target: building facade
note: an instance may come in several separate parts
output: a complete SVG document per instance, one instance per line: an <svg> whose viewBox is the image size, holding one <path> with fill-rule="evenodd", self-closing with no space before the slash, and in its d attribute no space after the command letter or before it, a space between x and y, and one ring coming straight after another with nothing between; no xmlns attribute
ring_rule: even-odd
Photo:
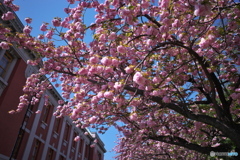
<svg viewBox="0 0 240 160"><path fill-rule="evenodd" d="M30 159L35 160L103 160L106 151L103 143L96 133L92 133L88 130L79 128L74 124L70 118L66 116L59 118L52 116L58 105L58 100L62 99L61 97L55 89L49 90L45 93L49 98L50 104L46 106L44 104L44 97L41 98L38 104L34 105L30 105L22 110L20 113L14 114L9 114L8 112L17 108L19 102L19 98L23 93L22 89L25 84L26 78L36 71L36 69L27 65L27 60L32 58L35 56L30 51L13 45L10 50L4 50L0 48L0 160L5 160L14 159L25 160ZM0 24L11 28L17 32L21 32L23 25L16 15L15 19L7 21L0 20ZM2 0L0 0L0 17L9 9L3 5ZM73 141L76 136L80 137L80 141ZM37 109L41 111L40 113L36 114ZM95 148L90 146L95 143ZM94 142L95 138L98 142Z"/></svg>

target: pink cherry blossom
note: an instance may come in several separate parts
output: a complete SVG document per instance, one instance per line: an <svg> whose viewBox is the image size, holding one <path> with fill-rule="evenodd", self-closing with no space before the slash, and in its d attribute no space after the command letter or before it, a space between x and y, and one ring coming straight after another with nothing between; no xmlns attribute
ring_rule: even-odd
<svg viewBox="0 0 240 160"><path fill-rule="evenodd" d="M161 78L159 77L154 77L152 81L155 83L160 83L161 82Z"/></svg>
<svg viewBox="0 0 240 160"><path fill-rule="evenodd" d="M44 39L44 35L40 35L36 38L40 39Z"/></svg>
<svg viewBox="0 0 240 160"><path fill-rule="evenodd" d="M15 16L13 12L8 11L8 12L3 14L1 18L4 20L10 20L15 18Z"/></svg>
<svg viewBox="0 0 240 160"><path fill-rule="evenodd" d="M195 8L194 15L197 16L203 16L209 14L211 11L211 5L207 4L202 4L198 3L194 6Z"/></svg>
<svg viewBox="0 0 240 160"><path fill-rule="evenodd" d="M89 59L90 63L95 64L99 62L99 58L95 56L93 57L92 57Z"/></svg>
<svg viewBox="0 0 240 160"><path fill-rule="evenodd" d="M94 143L98 143L98 140L96 139L95 138Z"/></svg>
<svg viewBox="0 0 240 160"><path fill-rule="evenodd" d="M143 76L142 73L138 72L136 72L133 77L133 81L139 85L144 85L146 80Z"/></svg>
<svg viewBox="0 0 240 160"><path fill-rule="evenodd" d="M170 97L166 96L163 97L163 102L168 103L170 102Z"/></svg>
<svg viewBox="0 0 240 160"><path fill-rule="evenodd" d="M123 84L119 82L115 82L114 87L117 91L118 90L122 88L123 86Z"/></svg>
<svg viewBox="0 0 240 160"><path fill-rule="evenodd" d="M15 110L12 110L7 113L11 114L14 114L15 112Z"/></svg>
<svg viewBox="0 0 240 160"><path fill-rule="evenodd" d="M106 66L108 66L112 65L112 60L108 57L103 57L101 61L102 64Z"/></svg>
<svg viewBox="0 0 240 160"><path fill-rule="evenodd" d="M130 120L135 121L137 120L137 116L138 117L136 113L131 113L130 118L129 116Z"/></svg>
<svg viewBox="0 0 240 160"><path fill-rule="evenodd" d="M207 47L208 43L206 39L205 38L201 38L199 45L202 49L203 48Z"/></svg>
<svg viewBox="0 0 240 160"><path fill-rule="evenodd" d="M0 42L0 46L1 48L6 50L9 49L9 44L8 43L3 41L4 42Z"/></svg>
<svg viewBox="0 0 240 160"><path fill-rule="evenodd" d="M113 32L109 35L108 39L111 40L115 40L116 38L117 37L115 32Z"/></svg>
<svg viewBox="0 0 240 160"><path fill-rule="evenodd" d="M48 24L44 23L40 26L40 30L42 31L46 31L47 29L47 25Z"/></svg>
<svg viewBox="0 0 240 160"><path fill-rule="evenodd" d="M126 53L126 48L123 46L121 45L117 47L117 51L120 53Z"/></svg>
<svg viewBox="0 0 240 160"><path fill-rule="evenodd" d="M60 102L54 115L67 116L82 123L81 128L90 127L98 129L99 133L105 133L108 127L114 126L121 134L115 151L118 155L116 159L175 159L209 159L209 150L217 151L218 148L229 148L225 152L240 149L240 133L238 127L240 97L239 72L240 59L239 54L239 37L240 33L238 21L240 14L238 1L212 0L181 0L177 1L161 0L157 1L151 0L106 0L100 1L68 0L69 6L64 9L65 13L63 17L54 18L51 23L44 23L39 29L45 33L37 38L30 36L30 28L26 26L23 33L18 33L4 25L0 25L0 48L7 50L13 45L29 50L37 54L36 59L29 60L28 64L38 68L36 73L27 78L26 84L23 88L24 95L20 97L18 107L9 113L18 113L30 104L34 105L40 102L43 94L46 90L51 88L51 84L61 90L60 94L63 98ZM11 20L16 14L7 12L2 15L2 20ZM14 9L13 0L5 0L2 5ZM89 10L94 10L92 18L88 18L87 14ZM46 98L45 103L51 99ZM95 141L90 145L96 145ZM26 20L29 25L30 20Z"/></svg>
<svg viewBox="0 0 240 160"><path fill-rule="evenodd" d="M167 8L169 5L169 1L167 0L162 0L160 3L160 7Z"/></svg>
<svg viewBox="0 0 240 160"><path fill-rule="evenodd" d="M59 27L61 24L61 22L59 18L54 18L52 21L52 22L55 27Z"/></svg>
<svg viewBox="0 0 240 160"><path fill-rule="evenodd" d="M53 30L49 30L45 35L46 38L51 39L52 39L53 34L54 34Z"/></svg>
<svg viewBox="0 0 240 160"><path fill-rule="evenodd" d="M23 30L24 33L29 34L31 33L32 29L33 28L29 26L25 26Z"/></svg>
<svg viewBox="0 0 240 160"><path fill-rule="evenodd" d="M41 113L41 112L42 111L38 110L34 113L38 114Z"/></svg>
<svg viewBox="0 0 240 160"><path fill-rule="evenodd" d="M96 147L96 144L91 144L90 147L92 148Z"/></svg>
<svg viewBox="0 0 240 160"><path fill-rule="evenodd" d="M104 97L110 99L112 99L114 94L112 93L114 92L108 91L104 93Z"/></svg>
<svg viewBox="0 0 240 160"><path fill-rule="evenodd" d="M131 73L134 71L134 66L129 66L125 68L126 73L130 74Z"/></svg>
<svg viewBox="0 0 240 160"><path fill-rule="evenodd" d="M30 17L24 19L26 23L27 22L29 25L32 21L32 18L28 18Z"/></svg>
<svg viewBox="0 0 240 160"><path fill-rule="evenodd" d="M90 118L89 121L91 123L96 123L96 122L98 118L95 116L94 116Z"/></svg>
<svg viewBox="0 0 240 160"><path fill-rule="evenodd" d="M80 140L80 138L81 137L77 136L74 138L74 142L75 140L76 142Z"/></svg>

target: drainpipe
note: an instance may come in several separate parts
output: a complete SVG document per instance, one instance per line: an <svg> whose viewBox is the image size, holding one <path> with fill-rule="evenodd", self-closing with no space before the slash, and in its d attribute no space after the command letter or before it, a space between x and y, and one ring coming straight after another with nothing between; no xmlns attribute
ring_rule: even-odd
<svg viewBox="0 0 240 160"><path fill-rule="evenodd" d="M25 128L24 123L28 116L28 112L30 112L30 107L33 105L29 104L25 113L23 120L21 124L21 126L19 130L18 135L13 148L10 156L9 160L14 160L14 158L16 158L18 154L19 149L22 142L25 131L24 132ZM27 125L27 120L26 123Z"/></svg>

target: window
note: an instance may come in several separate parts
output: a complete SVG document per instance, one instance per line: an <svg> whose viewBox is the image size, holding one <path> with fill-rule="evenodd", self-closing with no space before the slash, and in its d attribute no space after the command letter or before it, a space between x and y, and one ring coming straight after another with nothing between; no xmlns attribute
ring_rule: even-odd
<svg viewBox="0 0 240 160"><path fill-rule="evenodd" d="M5 76L9 68L12 61L13 61L13 57L8 51L6 52L5 53L0 60L0 76L3 77Z"/></svg>
<svg viewBox="0 0 240 160"><path fill-rule="evenodd" d="M10 51L1 50L0 48L0 95L1 95L3 91L6 87L8 83L7 82L15 65L17 61L17 58L13 56L10 52Z"/></svg>
<svg viewBox="0 0 240 160"><path fill-rule="evenodd" d="M85 146L85 158L89 159L87 158L89 158L90 146L91 145L87 144Z"/></svg>
<svg viewBox="0 0 240 160"><path fill-rule="evenodd" d="M34 147L33 145L34 148L33 149L32 160L33 160L37 159L39 151L39 150L41 143L39 140L36 140Z"/></svg>
<svg viewBox="0 0 240 160"><path fill-rule="evenodd" d="M10 76L11 71L12 71L15 64L16 64L17 58L10 52L14 52L10 50L5 51L7 50L0 50L0 76L6 83L7 81Z"/></svg>
<svg viewBox="0 0 240 160"><path fill-rule="evenodd" d="M43 117L42 121L46 123L47 123L50 111L50 105L43 107L45 108L43 113Z"/></svg>
<svg viewBox="0 0 240 160"><path fill-rule="evenodd" d="M69 134L70 126L67 122L65 128L65 134L64 132L65 136L64 134L64 140L68 141Z"/></svg>
<svg viewBox="0 0 240 160"><path fill-rule="evenodd" d="M102 156L100 152L98 152L98 160L102 160Z"/></svg>
<svg viewBox="0 0 240 160"><path fill-rule="evenodd" d="M65 159L61 154L59 160L64 160Z"/></svg>
<svg viewBox="0 0 240 160"><path fill-rule="evenodd" d="M50 148L49 148L47 156L47 158L45 159L49 160L53 160L53 158L54 150Z"/></svg>
<svg viewBox="0 0 240 160"><path fill-rule="evenodd" d="M57 118L55 119L54 130L57 134L58 133L60 128L61 118Z"/></svg>
<svg viewBox="0 0 240 160"><path fill-rule="evenodd" d="M82 157L80 156L84 154L82 152L83 148L84 140L80 138L79 142L80 140L79 145L79 157Z"/></svg>
<svg viewBox="0 0 240 160"><path fill-rule="evenodd" d="M78 143L74 140L75 138L76 136L77 138L77 133L78 132L74 131L73 142L72 147L75 148L76 148L76 143Z"/></svg>

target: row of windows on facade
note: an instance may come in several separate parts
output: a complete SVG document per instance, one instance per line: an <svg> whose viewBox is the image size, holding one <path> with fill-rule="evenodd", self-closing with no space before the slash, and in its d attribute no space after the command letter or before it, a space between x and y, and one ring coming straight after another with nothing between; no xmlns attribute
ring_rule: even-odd
<svg viewBox="0 0 240 160"><path fill-rule="evenodd" d="M4 50L0 50L0 82L6 83L12 71L17 59L11 52L11 50L9 51ZM48 105L49 106L45 106L41 116L42 116L41 121L47 125L49 122L50 124L50 118L54 108L54 106ZM55 133L59 134L61 125L63 120L62 118L56 118L53 130ZM69 141L71 126L68 122L65 126L65 129L63 139L65 142ZM32 159L35 159L37 156L41 145L41 141L36 139L36 140L32 156ZM53 158L55 151L51 148L50 147L47 155L47 159L53 159ZM89 149L90 145L86 146L85 153L84 155L87 156L89 152ZM79 134L75 131L74 130L73 137L75 137ZM75 148L76 148L76 143L74 140L73 143L72 147ZM60 159L66 159L61 154ZM101 159L101 155L99 152L98 155L99 159ZM33 110L33 106L32 106L28 109ZM82 145L81 144L79 148L82 149ZM80 149L79 152L81 151ZM0 94L1 96L1 92Z"/></svg>
<svg viewBox="0 0 240 160"><path fill-rule="evenodd" d="M32 153L31 159L33 160L37 159L40 155L40 149L43 144L42 144L40 140L36 139L35 138L35 143L33 147L34 147ZM49 147L47 155L45 159L48 160L52 160L56 158L55 155L56 157L56 151L55 153L54 149L50 148ZM90 158L89 157L90 149L90 145L86 145L85 151L84 154L80 154L86 159ZM98 156L96 160L101 160L102 156L101 153L98 152L97 156ZM82 141L79 145L80 145L79 150L78 152L81 153L83 145ZM65 160L66 158L62 155L60 155L59 160ZM81 158L81 156L78 157Z"/></svg>
<svg viewBox="0 0 240 160"><path fill-rule="evenodd" d="M47 107L46 105L41 113L41 121L47 125L50 123L50 120L54 106L52 105L48 105ZM64 132L63 141L66 142L72 141L72 143L71 148L76 149L77 149L77 142L72 139L71 140L69 139L70 135L71 127L70 123L66 122ZM78 147L78 153L82 155L86 159L90 158L89 157L90 149L90 144L85 144L85 149L84 154L82 153L84 145L83 139L80 139L80 141ZM33 160L37 158L39 154L39 150L42 144L40 140L36 139L35 142L34 149L32 153L32 160ZM54 133L60 134L61 127L63 122L63 118L56 118L54 123L53 130ZM54 154L55 156L56 154L54 150L55 149L49 148L48 153L46 159L51 160L55 159L54 158ZM97 154L98 160L100 160L102 159L102 155L99 151ZM74 130L73 134L73 138L77 136L78 136L79 133L78 132ZM59 160L65 160L66 158L62 155L61 154ZM29 110L33 110L34 105L29 108Z"/></svg>
<svg viewBox="0 0 240 160"><path fill-rule="evenodd" d="M41 116L42 118L41 117L41 122L45 124L46 125L48 125L50 123L50 119L53 112L54 106L52 105L46 105L48 106L44 106ZM63 118L56 118L55 121L53 131L58 134L59 134L61 125L62 125ZM67 122L65 126L65 128L63 140L67 141L69 140L69 136L71 128L71 125ZM31 105L29 109L31 113L33 111L33 107L35 106ZM74 137L78 136L77 135L77 133L75 130L74 132ZM74 143L75 145L75 140Z"/></svg>

